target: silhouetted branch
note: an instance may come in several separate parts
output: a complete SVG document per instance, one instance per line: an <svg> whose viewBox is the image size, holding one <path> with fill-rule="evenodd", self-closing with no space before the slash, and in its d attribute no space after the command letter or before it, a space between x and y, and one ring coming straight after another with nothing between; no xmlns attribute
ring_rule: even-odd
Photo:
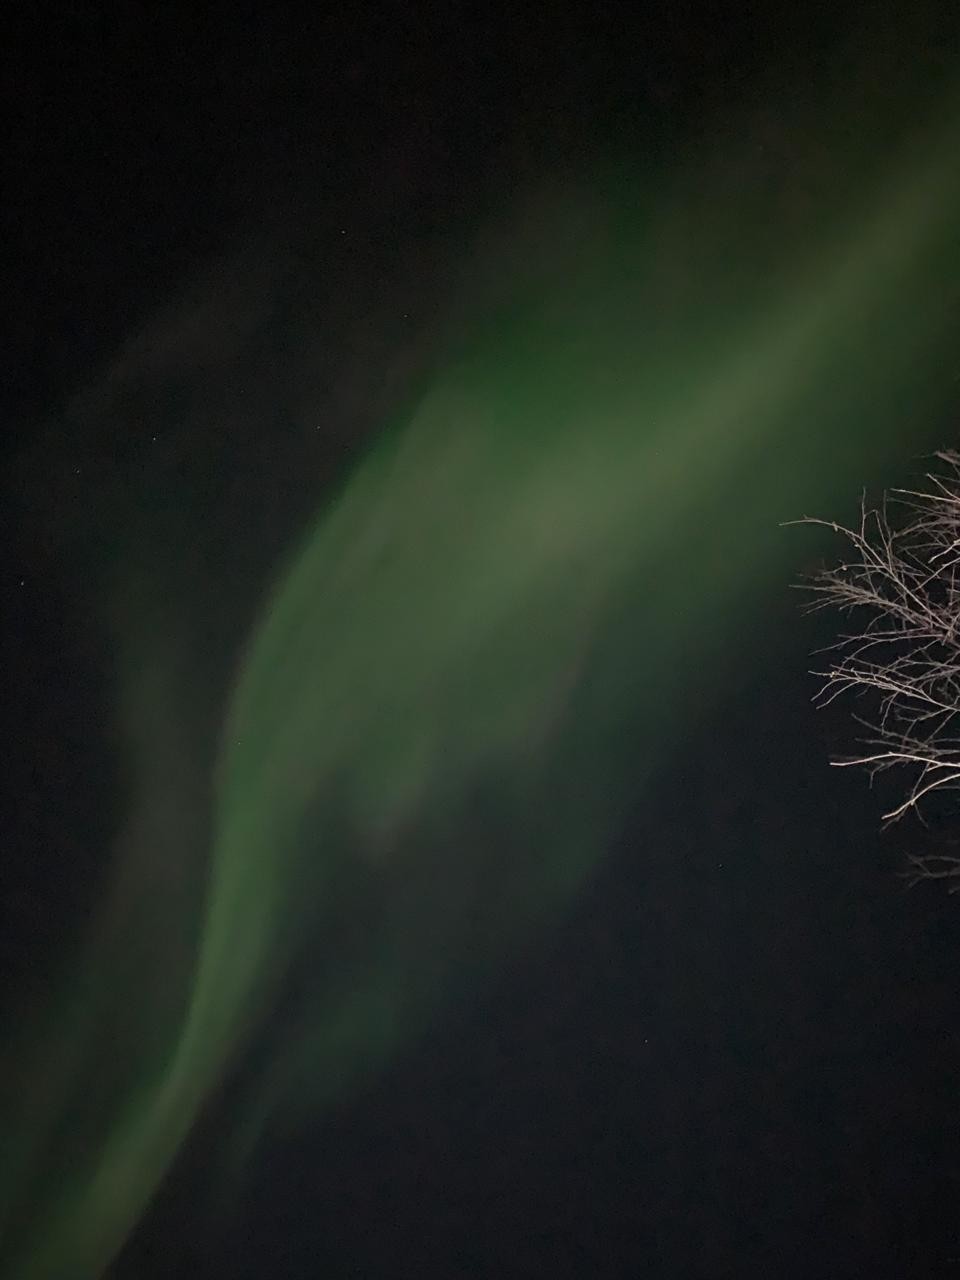
<svg viewBox="0 0 960 1280"><path fill-rule="evenodd" d="M809 517L789 523L823 526L844 537L850 553L838 566L822 569L800 585L814 597L807 610L833 607L857 621L836 642L820 652L830 656L825 668L814 673L824 681L815 698L821 706L848 692L874 696L875 719L861 722L869 732L862 755L831 761L836 767L863 766L873 775L897 766L906 770L909 778L904 799L883 815L886 822L897 821L932 794L960 790L960 457L960 452L942 451L935 455L940 468L927 474L922 488L892 490L875 509L862 497L859 523L854 527ZM951 880L951 891L960 891L960 857L911 857L906 877L911 884L923 879Z"/></svg>

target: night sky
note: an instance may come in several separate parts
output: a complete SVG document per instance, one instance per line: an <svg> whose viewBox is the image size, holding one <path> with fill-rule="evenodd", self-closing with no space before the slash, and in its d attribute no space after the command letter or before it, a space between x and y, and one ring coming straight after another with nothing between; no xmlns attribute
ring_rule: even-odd
<svg viewBox="0 0 960 1280"><path fill-rule="evenodd" d="M743 188L770 216L756 247L757 277L815 229L820 208L845 198L889 144L920 147L937 122L931 85L950 86L960 46L951 21L932 6L800 6L801 12L687 3L633 12L481 6L369 6L346 18L235 11L227 21L132 4L25 11L2 55L7 120L0 239L4 285L2 657L2 846L0 850L0 1018L11 1034L52 999L108 887L137 768L112 709L121 654L108 598L158 670L138 671L164 733L168 686L189 691L167 783L202 815L229 679L269 582L386 422L409 409L474 317L464 297L498 300L564 233L539 229L551 195L614 160L659 190L681 165L727 197ZM769 523L779 565L703 668L678 675L669 731L644 744L642 776L596 870L557 924L522 937L494 973L467 979L431 1023L332 1108L289 1107L236 1181L227 1154L277 1046L291 1036L324 949L304 943L274 1000L227 1064L163 1184L107 1274L114 1280L190 1277L918 1277L960 1274L960 996L956 976L959 903L929 884L907 892L897 875L906 854L950 840L950 815L882 830L884 790L828 763L857 737L849 705L814 711L811 651L834 638L836 618L804 615L792 585L828 544ZM850 461L867 428L836 437L849 514L862 486L902 482L929 448L954 444L956 405L902 389L890 404L899 442ZM148 1028L162 1003L169 959L137 954L117 977L109 1017ZM157 874L133 914L162 901L191 943L205 872ZM696 223L664 251L663 307L697 287ZM703 505L703 540L745 500L748 471ZM58 1151L82 1166L88 1131L74 1109ZM616 746L625 776L645 731L628 719ZM729 229L717 204L717 254ZM661 549L666 579L677 540ZM105 1063L115 1024L102 1027Z"/></svg>

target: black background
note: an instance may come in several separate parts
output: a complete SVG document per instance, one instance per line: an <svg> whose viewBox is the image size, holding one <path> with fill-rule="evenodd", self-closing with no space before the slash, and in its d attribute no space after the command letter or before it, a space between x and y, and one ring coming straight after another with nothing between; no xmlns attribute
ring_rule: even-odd
<svg viewBox="0 0 960 1280"><path fill-rule="evenodd" d="M879 834L879 798L825 761L852 733L845 710L812 715L807 653L830 625L799 621L786 588L745 644L750 672L709 711L677 708L691 728L569 922L446 1020L360 1102L269 1149L226 1220L200 1210L217 1118L203 1125L112 1274L124 1276L557 1276L948 1275L960 1270L960 1132L956 904L934 891L902 892L894 874L904 849L938 837L915 828ZM237 236L266 227L296 242L304 273L347 281L360 312L395 259L448 223L478 217L538 170L574 161L611 140L656 164L744 101L794 95L823 73L842 85L847 63L885 75L892 52L939 68L957 52L949 24L933 11L688 4L629 12L460 5L362 7L347 17L235 8L228 21L149 5L57 6L22 13L3 56L10 133L3 163L4 454L19 487L19 456L70 503L123 443L49 428L64 398L104 363L141 320ZM117 788L103 657L84 578L36 533L35 513L19 488L6 508L8 551L2 571L4 817L2 955L7 985L43 981L43 958L94 902ZM230 493L280 453L271 473L286 495L273 534L277 546L318 496L315 483L290 497L292 460L265 426L230 442L214 436L190 447ZM330 468L372 405L346 409L317 449ZM429 292L385 290L399 318L409 305L428 329ZM177 469L157 472L176 494Z"/></svg>

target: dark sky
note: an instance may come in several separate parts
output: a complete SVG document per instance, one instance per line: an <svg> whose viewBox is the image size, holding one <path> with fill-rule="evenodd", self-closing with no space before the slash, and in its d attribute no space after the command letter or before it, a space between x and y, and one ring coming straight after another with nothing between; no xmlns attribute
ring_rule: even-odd
<svg viewBox="0 0 960 1280"><path fill-rule="evenodd" d="M35 401L109 351L150 300L164 298L172 281L221 245L226 231L261 222L268 208L339 212L354 225L364 225L382 205L384 177L396 183L393 234L418 234L485 183L488 188L614 137L642 139L651 150L675 147L678 127L743 98L759 72L791 78L802 94L804 60L829 47L833 32L852 25L824 6L801 16L773 15L757 5L715 6L688 3L602 17L576 6L519 14L511 6L382 4L295 20L239 9L228 23L201 14L186 23L169 7L132 4L51 7L42 25L24 18L4 53L4 85L12 137L5 151L4 247L16 381L8 391ZM896 25L865 26L867 40L889 38Z"/></svg>
<svg viewBox="0 0 960 1280"><path fill-rule="evenodd" d="M850 729L843 710L812 716L807 654L831 624L800 621L787 590L770 606L760 659L705 712L690 714L691 735L636 811L599 877L560 933L532 947L497 986L474 995L357 1103L269 1148L227 1219L211 1220L200 1206L223 1115L206 1121L112 1275L159 1280L197 1276L519 1277L934 1276L960 1273L960 1135L956 904L931 890L904 894L895 876L905 836L879 833L879 804L860 780L825 766ZM423 331L433 294L409 265L422 251L436 280L444 228L479 220L520 183L615 143L654 166L747 100L759 104L782 83L802 98L808 73L842 83L848 63L886 75L892 50L939 68L958 48L935 12L878 7L864 24L835 7L684 4L617 12L516 6L362 6L353 17L291 18L278 9L236 7L227 23L154 5L53 6L42 19L24 8L2 60L10 135L3 155L4 455L15 491L3 517L11 551L2 569L4 847L0 864L0 953L5 988L44 970L44 957L90 908L100 881L103 836L112 830L119 767L110 734L103 646L82 577L85 553L66 564L52 529L71 474L130 474L119 434L76 435L56 415L152 312L232 245L273 237L292 247L299 271L286 275L280 303L301 318L297 280L340 281L334 323L384 304L379 283L404 261L406 295ZM200 471L218 474L217 502L270 467L277 513L268 545L279 547L318 495L296 485L303 461L271 426L252 427L222 465L220 438L189 442ZM273 378L302 375L276 335L261 355ZM319 449L332 475L350 433L336 425ZM179 474L182 441L172 451L141 483ZM42 511L17 461L26 451L28 478L52 476ZM331 366L360 358L332 339ZM229 554L212 536L206 566Z"/></svg>

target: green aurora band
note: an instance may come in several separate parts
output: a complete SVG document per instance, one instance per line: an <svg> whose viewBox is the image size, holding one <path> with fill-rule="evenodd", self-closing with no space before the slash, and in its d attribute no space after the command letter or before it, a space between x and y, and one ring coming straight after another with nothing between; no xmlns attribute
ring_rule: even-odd
<svg viewBox="0 0 960 1280"><path fill-rule="evenodd" d="M942 411L952 391L951 333L960 191L955 130L945 130L941 146L890 165L823 234L779 257L748 218L730 234L726 266L707 278L682 318L657 325L637 302L650 254L637 191L605 196L603 230L557 277L489 318L436 375L410 413L379 438L303 539L263 608L235 680L216 762L207 902L184 1009L156 1015L155 1039L130 1057L107 1120L74 1161L56 1163L58 1122L15 1103L0 1191L21 1225L1 1251L10 1280L100 1276L121 1250L224 1074L264 1015L306 936L330 930L330 962L295 1042L264 1084L264 1110L283 1097L320 1114L392 1058L466 981L564 908L607 848L630 801L709 687L738 634L752 636L765 594L792 578L797 551L777 523L853 494ZM132 637L121 703L158 708L166 693L150 687ZM724 252L723 232L702 253Z"/></svg>

